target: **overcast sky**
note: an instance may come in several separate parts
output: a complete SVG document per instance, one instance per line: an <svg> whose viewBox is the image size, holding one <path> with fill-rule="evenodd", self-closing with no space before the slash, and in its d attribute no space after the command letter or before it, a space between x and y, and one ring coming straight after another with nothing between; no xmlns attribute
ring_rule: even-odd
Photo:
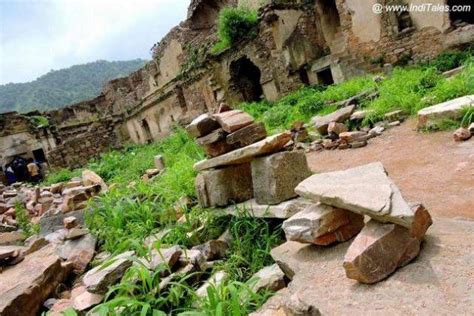
<svg viewBox="0 0 474 316"><path fill-rule="evenodd" d="M101 59L110 60L126 60L138 58L151 59L150 48L158 41L174 26L185 19L190 0L0 0L0 84L31 81L52 69L56 70L78 64L90 62Z"/></svg>

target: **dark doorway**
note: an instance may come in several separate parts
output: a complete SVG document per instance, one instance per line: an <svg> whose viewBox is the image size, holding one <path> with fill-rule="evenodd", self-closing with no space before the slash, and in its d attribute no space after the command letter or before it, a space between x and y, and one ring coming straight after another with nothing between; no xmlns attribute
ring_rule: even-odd
<svg viewBox="0 0 474 316"><path fill-rule="evenodd" d="M305 85L309 85L310 83L309 77L307 71L305 67L304 66L300 68L299 71L298 71L301 82Z"/></svg>
<svg viewBox="0 0 474 316"><path fill-rule="evenodd" d="M47 162L45 154L42 148L31 151L36 162L40 163L45 162Z"/></svg>
<svg viewBox="0 0 474 316"><path fill-rule="evenodd" d="M318 84L325 85L330 85L334 83L334 82L330 67L328 67L320 70L316 73L318 81Z"/></svg>
<svg viewBox="0 0 474 316"><path fill-rule="evenodd" d="M474 24L474 13L469 10L461 10L461 6L465 6L466 8L473 5L472 0L448 0L447 3L450 8L449 14L452 25L457 26L462 26L465 24ZM453 6L456 6L456 11L453 10Z"/></svg>
<svg viewBox="0 0 474 316"><path fill-rule="evenodd" d="M145 134L145 142L148 143L152 142L152 136L150 128L148 123L146 119L144 119L142 120L142 124Z"/></svg>
<svg viewBox="0 0 474 316"><path fill-rule="evenodd" d="M258 67L251 61L246 57L241 58L232 62L230 66L230 73L232 82L237 90L242 94L242 97L245 102L250 102L257 101L261 100L263 93L262 87L260 83L261 73Z"/></svg>

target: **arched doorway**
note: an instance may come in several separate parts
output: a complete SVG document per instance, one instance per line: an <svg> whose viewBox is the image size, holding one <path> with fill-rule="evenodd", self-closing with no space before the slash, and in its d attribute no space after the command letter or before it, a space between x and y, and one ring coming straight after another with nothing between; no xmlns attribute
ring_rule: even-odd
<svg viewBox="0 0 474 316"><path fill-rule="evenodd" d="M249 102L258 101L262 99L263 92L262 87L260 83L261 73L259 69L251 60L246 57L244 57L232 62L230 65L230 70L231 80L235 88L241 93L242 97L245 102Z"/></svg>
<svg viewBox="0 0 474 316"><path fill-rule="evenodd" d="M142 120L142 124L145 134L145 141L146 143L150 143L154 140L153 139L149 125L146 119L144 119Z"/></svg>

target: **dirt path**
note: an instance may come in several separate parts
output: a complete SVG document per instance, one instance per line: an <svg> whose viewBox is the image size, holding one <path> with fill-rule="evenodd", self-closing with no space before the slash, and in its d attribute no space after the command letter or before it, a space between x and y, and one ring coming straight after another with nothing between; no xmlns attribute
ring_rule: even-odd
<svg viewBox="0 0 474 316"><path fill-rule="evenodd" d="M311 169L315 172L334 171L348 168L376 161L381 161L391 177L401 190L405 198L411 202L421 202L426 206L433 216L446 217L460 217L474 220L474 139L461 143L457 143L452 140L452 132L420 133L414 131L416 121L412 119L399 126L387 131L381 136L370 140L366 147L357 149L316 152L308 154L308 161Z"/></svg>

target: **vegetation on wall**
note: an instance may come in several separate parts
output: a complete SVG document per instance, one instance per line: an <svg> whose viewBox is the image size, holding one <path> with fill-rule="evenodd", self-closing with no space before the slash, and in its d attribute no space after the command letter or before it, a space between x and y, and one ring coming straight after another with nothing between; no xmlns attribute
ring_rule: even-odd
<svg viewBox="0 0 474 316"><path fill-rule="evenodd" d="M257 34L258 19L256 11L246 7L241 6L236 8L229 7L220 11L218 21L218 34L219 40L212 49L212 52L216 54L228 48L240 40L248 38L254 38Z"/></svg>
<svg viewBox="0 0 474 316"><path fill-rule="evenodd" d="M98 61L81 65L76 65L65 69L57 70L53 70L31 82L23 83L11 83L4 85L0 85L0 113L11 111L26 112L34 110L38 110L43 111L58 108L78 102L96 97L100 92L103 86L108 81L120 77L124 77L135 71L144 65L146 61L141 59L126 61Z"/></svg>

